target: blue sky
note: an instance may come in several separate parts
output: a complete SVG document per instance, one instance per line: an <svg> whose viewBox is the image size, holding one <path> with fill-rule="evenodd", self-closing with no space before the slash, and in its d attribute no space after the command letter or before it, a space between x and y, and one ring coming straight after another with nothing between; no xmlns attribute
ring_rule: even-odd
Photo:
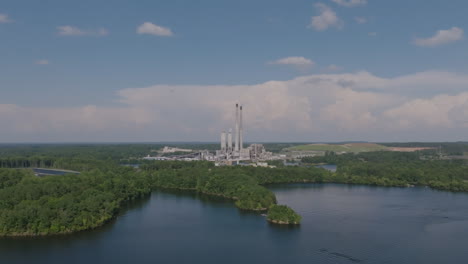
<svg viewBox="0 0 468 264"><path fill-rule="evenodd" d="M122 91L140 92L144 88L152 87L156 105L162 85L168 85L175 89L197 90L206 99L217 85L230 86L229 91L242 84L251 88L274 80L283 82L290 95L299 93L288 84L300 76L326 76L352 80L360 87L366 87L370 79L354 80L358 73L366 71L371 77L393 80L408 76L411 80L400 84L407 87L390 88L373 92L401 98L384 109L374 109L370 106L364 107L375 120L382 120L379 115L408 104L416 106L415 100L437 100L437 95L460 96L468 90L464 82L468 73L468 48L463 29L468 29L468 1L416 0L411 1L353 0L292 1L276 0L248 0L228 1L212 0L190 1L186 0L92 1L88 0L74 1L57 0L47 1L2 0L0 4L0 107L0 120L11 120L15 115L25 119L29 112L47 112L42 117L47 124L54 117L49 111L65 112L75 110L79 111L90 106L107 113L114 109L125 112L118 114L138 125L120 127L114 124L96 129L81 116L76 114L83 126L73 128L87 132L76 136L59 127L67 127L66 120L54 122L50 129L42 127L13 125L0 136L0 142L39 141L103 141L215 140L219 129L229 124L229 107L207 107L211 102L201 101L190 109L169 111L170 107L153 105L144 109L140 101L128 102L129 95L122 97ZM364 129L375 129L374 134L366 134L333 120L337 125L319 132L309 127L294 133L278 130L260 122L252 131L251 140L263 140L262 131L269 129L274 132L265 140L399 140L403 141L416 139L417 128L406 127L386 135L381 123L366 123ZM152 112L166 113L171 121L187 123L184 118L191 110L220 111L219 115L192 116L205 122L184 128L186 132L173 133L180 128L168 126L167 121L151 118L139 124L131 113L135 108L148 114ZM446 108L447 114L435 127L437 132L423 140L463 140L466 129L463 124L439 131L441 124L464 123L464 119L449 120L455 110ZM419 83L418 72L433 76L448 73L437 79L442 85L426 90L419 88L426 83ZM310 112L310 116L296 122L309 122L322 124L327 106L319 109L296 109ZM252 98L252 104L257 100L264 100L255 115L262 113L274 101L266 101L262 98ZM138 33L138 28L145 22L152 24L146 32ZM64 34L59 27L74 28L74 33ZM464 100L457 111L461 117L466 109ZM286 106L283 115L296 114L290 106ZM155 26L171 34L151 33ZM229 98L250 101L237 93ZM281 125L281 114L273 118ZM353 111L361 98L365 98L365 93L352 106ZM114 114L108 113L110 119L119 120ZM298 97L313 97L306 92ZM359 90L344 85L343 89ZM453 83L451 87L442 87L446 83ZM360 120L358 116L351 116L351 120ZM173 99L173 104L182 103L177 99ZM162 123L167 129L158 130ZM367 92L376 87L368 87ZM404 123L401 118L396 123Z"/></svg>

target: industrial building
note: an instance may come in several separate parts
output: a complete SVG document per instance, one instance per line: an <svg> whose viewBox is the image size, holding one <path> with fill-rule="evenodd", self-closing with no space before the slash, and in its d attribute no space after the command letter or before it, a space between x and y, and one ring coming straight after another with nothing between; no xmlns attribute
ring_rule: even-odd
<svg viewBox="0 0 468 264"><path fill-rule="evenodd" d="M194 151L190 149L184 149L180 148L172 147L165 146L162 151L163 154L168 153L183 152L187 152L189 153Z"/></svg>
<svg viewBox="0 0 468 264"><path fill-rule="evenodd" d="M244 135L243 112L243 106L236 103L235 109L234 135L232 129L232 128L222 131L220 135L220 149L215 152L215 154L207 150L192 150L166 146L159 152L159 156L155 157L148 156L143 158L145 160L174 160L189 161L200 160L213 161L217 165L232 165L236 164L241 165L248 165L265 167L269 165L261 161L280 159L284 159L284 157L274 156L272 152L267 152L265 148L262 144L252 144L248 147L244 147ZM164 154L175 154L177 155L161 156ZM247 163L240 161L248 161Z"/></svg>
<svg viewBox="0 0 468 264"><path fill-rule="evenodd" d="M259 160L266 160L271 159L272 153L266 151L263 145L259 144L253 144L246 148L244 146L243 106L236 103L235 108L235 127L234 142L232 142L232 128L229 128L226 134L226 130L221 132L220 141L220 150L216 151L215 160L220 161L227 161L229 164L233 161L239 162L237 161L252 160L254 161Z"/></svg>

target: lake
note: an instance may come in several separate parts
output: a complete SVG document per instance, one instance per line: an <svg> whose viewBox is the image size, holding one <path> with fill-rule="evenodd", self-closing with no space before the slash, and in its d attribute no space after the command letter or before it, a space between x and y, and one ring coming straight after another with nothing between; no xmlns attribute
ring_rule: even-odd
<svg viewBox="0 0 468 264"><path fill-rule="evenodd" d="M72 235L43 238L0 238L0 263L17 264L32 263L67 264L78 263L300 263L468 263L468 194L435 191L428 188L391 188L329 184L295 184L270 186L281 204L287 204L303 216L303 223L298 227L275 226L266 222L264 217L255 213L244 213L227 201L190 193L170 192L155 192L149 197L129 205L116 220L99 229Z"/></svg>
<svg viewBox="0 0 468 264"><path fill-rule="evenodd" d="M331 164L326 164L322 165L317 165L314 167L321 168L328 170L332 172L336 172L337 168L337 165Z"/></svg>
<svg viewBox="0 0 468 264"><path fill-rule="evenodd" d="M79 174L79 172L73 171L64 170L54 169L35 168L32 168L33 172L37 175L39 176L56 175L75 174Z"/></svg>

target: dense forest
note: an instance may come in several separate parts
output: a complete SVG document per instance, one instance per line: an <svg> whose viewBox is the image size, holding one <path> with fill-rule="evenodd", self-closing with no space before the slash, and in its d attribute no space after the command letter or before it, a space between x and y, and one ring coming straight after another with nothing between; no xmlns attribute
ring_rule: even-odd
<svg viewBox="0 0 468 264"><path fill-rule="evenodd" d="M272 169L271 168L241 167L214 167L212 163L208 162L169 162L155 162L141 166L142 171L150 176L155 187L160 188L193 190L202 193L226 197L234 200L237 207L247 210L267 210L272 205L276 203L276 199L273 193L262 185L277 183L310 182L322 182L331 173L323 169L313 168L292 167Z"/></svg>
<svg viewBox="0 0 468 264"><path fill-rule="evenodd" d="M272 183L297 182L322 182L330 173L322 169L312 168L286 168L278 169L243 167L215 167L211 162L180 162L176 161L146 162L139 170L129 167L121 166L117 163L108 161L95 161L90 164L78 175L36 177L29 169L0 169L0 235L16 236L58 234L69 233L98 227L114 217L125 202L142 197L157 189L171 189L190 190L211 195L221 196L233 200L238 208L246 210L267 210L276 203L275 195L262 185ZM64 168L68 169L82 167L86 162L79 159L70 159ZM58 163L52 158L49 165L55 167ZM25 164L31 161L24 159Z"/></svg>
<svg viewBox="0 0 468 264"><path fill-rule="evenodd" d="M133 169L123 167L103 168L83 172L79 175L72 175L37 177L28 170L0 169L0 223L0 235L31 235L68 233L98 227L113 217L117 212L120 206L126 201L138 198L150 193L151 189L149 179L134 173Z"/></svg>
<svg viewBox="0 0 468 264"><path fill-rule="evenodd" d="M468 165L466 160L440 160L430 151L409 153L395 152L374 152L337 155L331 152L322 157L303 158L303 166L283 166L276 168L266 168L239 166L216 167L210 162L150 161L140 161L140 169L122 166L121 162L126 157L153 150L156 146L131 144L127 145L95 145L82 145L23 146L0 148L0 235L12 236L62 234L95 228L102 225L114 217L126 202L145 196L156 190L173 189L186 190L224 197L233 201L237 207L243 210L268 210L268 220L273 222L300 223L300 217L289 207L276 205L276 197L265 185L279 183L335 183L362 184L386 186L405 186L422 185L442 190L457 191L468 191ZM29 167L57 168L81 171L79 175L69 175L36 177ZM311 166L318 163L338 164L338 170L334 173Z"/></svg>
<svg viewBox="0 0 468 264"><path fill-rule="evenodd" d="M269 209L268 213L267 220L273 223L284 224L299 224L302 218L301 216L296 213L292 209L287 206L283 205L272 205Z"/></svg>
<svg viewBox="0 0 468 264"><path fill-rule="evenodd" d="M383 152L367 152L356 154L349 154L337 155L334 153L328 153L324 156L303 158L302 161L306 163L322 163L337 164L338 168L335 174L334 173L326 182L375 185L386 186L414 186L412 185L427 186L441 190L468 192L468 164L466 160L450 160L426 159L433 153L429 152L409 152L411 153L382 151Z"/></svg>

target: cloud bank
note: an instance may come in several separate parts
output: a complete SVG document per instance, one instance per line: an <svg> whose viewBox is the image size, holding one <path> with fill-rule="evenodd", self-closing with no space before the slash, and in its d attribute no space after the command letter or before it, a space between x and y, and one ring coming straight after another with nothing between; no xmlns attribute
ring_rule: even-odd
<svg viewBox="0 0 468 264"><path fill-rule="evenodd" d="M333 141L356 140L383 141L408 141L467 140L468 130L468 74L432 71L390 78L383 78L364 71L356 73L330 74L316 74L283 81L273 81L252 85L160 85L119 90L116 95L117 105L112 107L85 105L81 107L27 107L11 104L0 104L0 123L9 125L0 127L0 142L27 141L217 141L219 132L233 126L233 107L238 101L244 105L246 141Z"/></svg>

